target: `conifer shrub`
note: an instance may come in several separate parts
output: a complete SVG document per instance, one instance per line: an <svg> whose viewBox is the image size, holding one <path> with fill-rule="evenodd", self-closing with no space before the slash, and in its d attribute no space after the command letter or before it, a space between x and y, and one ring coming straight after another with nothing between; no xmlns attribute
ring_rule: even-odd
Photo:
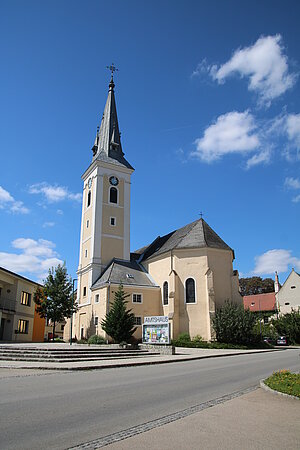
<svg viewBox="0 0 300 450"><path fill-rule="evenodd" d="M111 306L109 311L104 318L101 323L102 329L113 339L115 343L119 343L123 341L128 342L131 338L137 327L135 327L135 317L131 310L128 310L126 306L128 302L126 300L129 294L126 295L122 285L120 285L114 296L114 300Z"/></svg>
<svg viewBox="0 0 300 450"><path fill-rule="evenodd" d="M88 339L87 343L93 345L102 345L106 343L106 341L104 337L97 335L93 335Z"/></svg>

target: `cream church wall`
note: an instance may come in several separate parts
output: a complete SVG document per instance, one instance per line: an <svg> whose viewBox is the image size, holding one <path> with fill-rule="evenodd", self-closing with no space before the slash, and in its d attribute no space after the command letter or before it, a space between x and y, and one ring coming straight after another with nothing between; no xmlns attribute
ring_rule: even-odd
<svg viewBox="0 0 300 450"><path fill-rule="evenodd" d="M127 303L127 309L131 309L133 314L136 316L140 316L143 324L144 317L147 316L158 315L161 310L160 306L161 304L160 293L160 289L155 287L133 286L127 286L123 286L123 287L126 294L130 296L126 299ZM118 289L118 285L111 285L110 290L110 304L113 302L115 293ZM142 294L142 303L133 303L132 298L132 294ZM137 326L137 329L133 336L134 338L138 339L142 339L142 326Z"/></svg>
<svg viewBox="0 0 300 450"><path fill-rule="evenodd" d="M208 264L213 273L214 287L214 291L215 297L216 307L220 307L224 304L226 300L236 301L242 302L242 297L238 293L238 291L236 291L237 285L232 283L233 272L232 259L232 254L230 251L214 249L208 249ZM235 292L234 293L233 288L235 288Z"/></svg>
<svg viewBox="0 0 300 450"><path fill-rule="evenodd" d="M201 336L206 340L210 340L210 330L208 318L208 299L206 281L205 275L208 268L206 249L190 249L186 250L176 250L175 270L178 275L178 279L180 314L180 332L189 332L191 338L197 335ZM187 304L185 301L185 281L189 278L195 279L196 303L192 304Z"/></svg>
<svg viewBox="0 0 300 450"><path fill-rule="evenodd" d="M205 339L209 340L211 336L210 332L210 328L206 279L205 275L208 268L207 260L206 249L188 249L186 250L177 250L164 256L158 257L152 260L145 262L145 265L151 275L161 287L160 302L164 315L171 315L171 326L172 338L176 338L181 332L187 332L193 337L200 334ZM191 278L195 279L196 299L196 304L186 304L185 299L185 282L187 278ZM164 281L168 281L169 285L169 303L166 307L162 305L162 289Z"/></svg>

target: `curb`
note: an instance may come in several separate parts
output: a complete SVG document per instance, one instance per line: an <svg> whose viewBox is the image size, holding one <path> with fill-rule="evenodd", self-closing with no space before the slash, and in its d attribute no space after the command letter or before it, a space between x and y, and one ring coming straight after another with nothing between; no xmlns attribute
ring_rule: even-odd
<svg viewBox="0 0 300 450"><path fill-rule="evenodd" d="M300 398L289 394L278 391L275 390L271 388L264 383L265 380L260 380L260 387L265 390L273 394L282 396L297 400L300 400Z"/></svg>
<svg viewBox="0 0 300 450"><path fill-rule="evenodd" d="M56 367L47 367L43 366L33 367L29 365L14 366L7 364L0 364L0 368L15 369L24 369L43 370L66 371L85 371L94 370L113 369L125 367L132 367L150 365L154 365L174 363L181 362L197 360L213 358L230 357L244 355L272 352L277 351L276 349L267 350L249 351L245 351L238 353L227 353L211 355L193 356L189 356L181 358L175 359L152 361L145 361L123 362L119 364L113 363L109 365L95 365L72 367L54 366Z"/></svg>

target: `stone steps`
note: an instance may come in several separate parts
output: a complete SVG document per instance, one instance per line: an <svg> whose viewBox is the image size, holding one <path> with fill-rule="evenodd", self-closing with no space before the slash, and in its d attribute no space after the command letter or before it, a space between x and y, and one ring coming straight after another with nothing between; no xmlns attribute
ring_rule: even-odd
<svg viewBox="0 0 300 450"><path fill-rule="evenodd" d="M37 358L29 356L27 357L8 356L4 357L0 357L0 361L23 361L46 362L59 362L57 363L70 362L97 361L104 360L127 359L131 358L138 359L147 356L157 356L157 353L147 353L147 354L131 356L133 355L114 355L110 356L108 355L100 357L93 357L69 358Z"/></svg>
<svg viewBox="0 0 300 450"><path fill-rule="evenodd" d="M36 348L25 347L21 348L15 347L0 347L0 361L13 361L64 362L89 361L93 361L119 359L138 358L152 356L157 356L157 352L152 352L148 350L125 349L113 348L103 348L99 349L95 348L81 348L83 349L75 348L66 348L62 349L56 348L47 348L43 349L38 347Z"/></svg>
<svg viewBox="0 0 300 450"><path fill-rule="evenodd" d="M114 350L109 351L103 350L79 351L57 351L53 352L49 351L34 351L26 350L28 351L18 350L4 350L4 351L0 349L0 355L20 354L23 355L41 355L46 357L48 356L63 355L67 356L68 355L78 355L78 356L87 354L92 355L96 355L117 354L126 353L134 355L142 354L143 353L147 353L147 350L130 350L126 349Z"/></svg>

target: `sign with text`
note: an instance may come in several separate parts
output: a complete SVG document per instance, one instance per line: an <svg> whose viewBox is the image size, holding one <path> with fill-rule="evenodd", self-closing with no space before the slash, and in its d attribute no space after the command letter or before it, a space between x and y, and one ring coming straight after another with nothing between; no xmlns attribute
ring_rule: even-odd
<svg viewBox="0 0 300 450"><path fill-rule="evenodd" d="M144 318L144 324L167 324L169 319L168 320L168 316L147 316L145 317Z"/></svg>
<svg viewBox="0 0 300 450"><path fill-rule="evenodd" d="M170 331L168 316L149 316L144 318L143 331L143 343L152 344L169 344Z"/></svg>

